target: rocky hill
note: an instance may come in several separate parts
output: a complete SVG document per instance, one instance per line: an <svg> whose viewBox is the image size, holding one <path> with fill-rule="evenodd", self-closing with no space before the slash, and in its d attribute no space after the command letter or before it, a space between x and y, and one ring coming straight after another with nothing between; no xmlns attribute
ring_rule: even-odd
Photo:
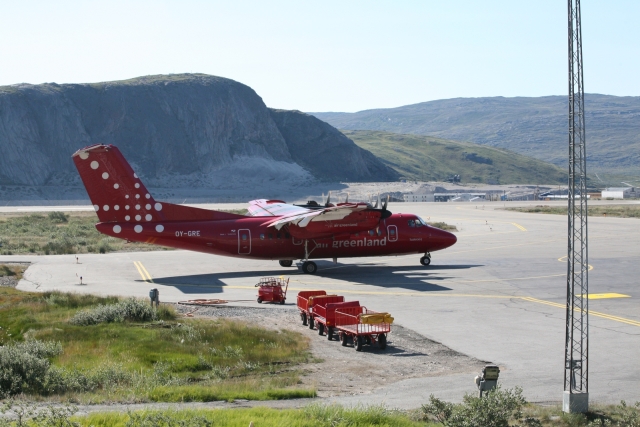
<svg viewBox="0 0 640 427"><path fill-rule="evenodd" d="M250 87L229 79L197 74L140 77L132 80L89 84L24 84L0 87L0 186L74 186L80 183L70 155L82 147L98 143L117 145L150 187L239 188L271 182L275 185L309 183L319 180L379 181L396 180L398 174L329 125L311 116L295 111L270 110Z"/></svg>
<svg viewBox="0 0 640 427"><path fill-rule="evenodd" d="M368 110L355 113L310 113L340 129L385 131L402 134L416 134L476 143L510 150L521 154L550 162L563 168L567 168L568 146L568 104L566 96L550 96L535 98L523 97L461 98L433 101L395 108ZM588 170L594 172L638 175L640 167L640 97L620 97L587 93L585 100Z"/></svg>

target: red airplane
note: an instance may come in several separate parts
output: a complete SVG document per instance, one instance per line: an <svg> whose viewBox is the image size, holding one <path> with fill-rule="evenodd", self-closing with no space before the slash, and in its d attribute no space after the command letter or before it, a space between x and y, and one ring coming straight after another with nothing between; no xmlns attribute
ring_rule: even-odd
<svg viewBox="0 0 640 427"><path fill-rule="evenodd" d="M291 267L294 260L302 260L302 272L309 274L317 273L317 264L310 259L360 257L414 254L424 254L420 259L421 264L427 266L431 261L431 252L452 246L457 240L453 234L428 225L418 216L411 214L393 214L387 210L386 201L380 209L367 203L344 203L320 205L313 201L303 205L293 205L277 200L256 200L249 202L249 216L159 202L154 199L116 146L97 144L78 150L72 157L100 220L96 227L103 234L127 240L232 257L279 260L280 266Z"/></svg>

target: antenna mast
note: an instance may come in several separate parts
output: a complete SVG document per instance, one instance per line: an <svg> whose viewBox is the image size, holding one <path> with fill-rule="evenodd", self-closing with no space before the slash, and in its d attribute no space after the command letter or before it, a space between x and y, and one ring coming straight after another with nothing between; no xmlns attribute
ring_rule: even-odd
<svg viewBox="0 0 640 427"><path fill-rule="evenodd" d="M568 197L568 248L565 358L563 412L586 412L588 408L588 343L589 339L588 310L588 267L586 162L583 69L580 0L568 0L569 118L569 174Z"/></svg>

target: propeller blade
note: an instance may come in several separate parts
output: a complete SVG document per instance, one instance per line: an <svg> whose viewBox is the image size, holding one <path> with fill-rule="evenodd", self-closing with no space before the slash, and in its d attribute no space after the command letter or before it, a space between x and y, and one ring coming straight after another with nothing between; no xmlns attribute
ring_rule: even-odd
<svg viewBox="0 0 640 427"><path fill-rule="evenodd" d="M378 193L378 196L375 203L374 208L375 209L377 209L379 204L380 198Z"/></svg>
<svg viewBox="0 0 640 427"><path fill-rule="evenodd" d="M382 206L382 210L385 211L387 210L387 207L389 199L389 195L387 195L387 197L385 201L384 201Z"/></svg>
<svg viewBox="0 0 640 427"><path fill-rule="evenodd" d="M349 194L348 192L346 198L345 203L349 203Z"/></svg>
<svg viewBox="0 0 640 427"><path fill-rule="evenodd" d="M331 192L329 191L326 202L325 206L327 206L327 208L330 204Z"/></svg>

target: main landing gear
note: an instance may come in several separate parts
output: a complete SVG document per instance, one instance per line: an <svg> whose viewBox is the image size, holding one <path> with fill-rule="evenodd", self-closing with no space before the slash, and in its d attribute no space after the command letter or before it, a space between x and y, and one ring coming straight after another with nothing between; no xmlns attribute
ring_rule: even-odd
<svg viewBox="0 0 640 427"><path fill-rule="evenodd" d="M315 274L317 271L317 265L314 261L309 261L309 257L311 253L316 248L314 247L310 252L308 249L308 241L309 240L305 239L304 244L305 253L305 257L302 264L302 269L303 273L308 274Z"/></svg>
<svg viewBox="0 0 640 427"><path fill-rule="evenodd" d="M423 266L427 266L430 265L431 261L431 257L430 253L426 252L424 256L420 258L420 262Z"/></svg>
<svg viewBox="0 0 640 427"><path fill-rule="evenodd" d="M291 267L293 263L293 261L291 260L280 260L279 262L280 266L285 267Z"/></svg>

